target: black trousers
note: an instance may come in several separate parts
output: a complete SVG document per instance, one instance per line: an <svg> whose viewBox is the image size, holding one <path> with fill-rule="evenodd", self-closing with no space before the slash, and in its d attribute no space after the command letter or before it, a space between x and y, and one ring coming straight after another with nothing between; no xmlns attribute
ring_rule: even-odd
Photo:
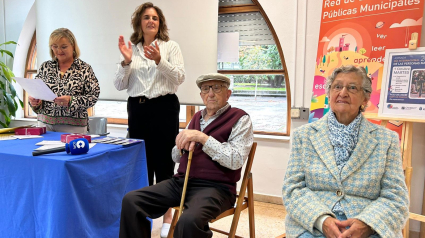
<svg viewBox="0 0 425 238"><path fill-rule="evenodd" d="M155 185L147 187L127 193L124 197L122 203L120 230L119 238L132 238L136 237L143 238L151 238L150 222L145 218L148 217L154 219L160 217L171 207L179 206L184 182L184 178L177 178L173 177ZM189 179L184 206L185 209L176 225L174 234L174 238L211 238L213 234L209 229L208 222L213 219L226 210L234 206L236 197L228 188L223 185L209 181L197 179Z"/></svg>
<svg viewBox="0 0 425 238"><path fill-rule="evenodd" d="M158 182L171 178L174 173L174 163L171 156L172 150L175 144L175 139L179 131L179 118L180 106L178 98L175 94L168 94L157 98L149 99L142 97L129 97L127 106L129 133L130 138L145 139L147 163L149 185L153 185L154 175L155 174L157 184Z"/></svg>

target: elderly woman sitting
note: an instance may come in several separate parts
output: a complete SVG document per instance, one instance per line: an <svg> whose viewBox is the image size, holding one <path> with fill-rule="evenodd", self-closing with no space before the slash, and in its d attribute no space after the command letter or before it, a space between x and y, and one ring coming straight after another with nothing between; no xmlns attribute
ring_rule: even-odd
<svg viewBox="0 0 425 238"><path fill-rule="evenodd" d="M361 237L402 237L401 230L408 216L408 194L403 174L398 135L394 132L380 126L371 123L360 114L365 108L369 100L371 92L371 82L363 67L343 66L336 69L328 79L326 85L331 111L318 121L298 128L293 134L291 155L283 187L283 200L288 214L286 218L286 237L336 237L341 238L350 237L354 238Z"/></svg>

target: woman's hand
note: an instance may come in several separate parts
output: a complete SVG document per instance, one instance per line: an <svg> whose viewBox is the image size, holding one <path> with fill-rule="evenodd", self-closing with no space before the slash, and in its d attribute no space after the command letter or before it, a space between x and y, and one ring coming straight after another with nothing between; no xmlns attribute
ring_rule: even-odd
<svg viewBox="0 0 425 238"><path fill-rule="evenodd" d="M366 238L373 234L374 233L372 229L368 225L361 221L357 219L356 219L351 218L344 221L337 221L337 225L341 231L343 233L337 238L349 238L347 237L354 238ZM351 227L347 230L346 227Z"/></svg>
<svg viewBox="0 0 425 238"><path fill-rule="evenodd" d="M65 95L67 96L64 96L58 97L54 99L54 103L58 105L59 106L63 106L68 107L69 105L70 99L71 101L71 96Z"/></svg>
<svg viewBox="0 0 425 238"><path fill-rule="evenodd" d="M149 59L155 61L156 65L158 65L161 59L160 51L159 47L157 43L157 41L155 41L155 47L151 46L152 45L146 46L144 46L144 56Z"/></svg>
<svg viewBox="0 0 425 238"><path fill-rule="evenodd" d="M38 107L42 102L42 100L33 98L34 97L29 96L28 99L29 97L30 105L33 107Z"/></svg>
<svg viewBox="0 0 425 238"><path fill-rule="evenodd" d="M130 41L128 41L128 48L126 45L124 39L123 35L119 36L119 40L118 45L120 51L124 58L124 62L125 64L129 64L131 60L132 54L132 46Z"/></svg>
<svg viewBox="0 0 425 238"><path fill-rule="evenodd" d="M337 225L338 220L332 217L327 217L323 223L322 228L323 234L328 238L339 238L341 234L339 227Z"/></svg>

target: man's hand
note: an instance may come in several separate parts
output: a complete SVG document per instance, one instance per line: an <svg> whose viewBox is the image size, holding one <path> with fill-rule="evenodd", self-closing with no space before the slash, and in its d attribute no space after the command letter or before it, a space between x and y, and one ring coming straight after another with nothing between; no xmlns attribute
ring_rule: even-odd
<svg viewBox="0 0 425 238"><path fill-rule="evenodd" d="M338 220L332 217L327 217L323 223L322 228L323 234L328 238L336 238L340 237L341 233L339 228L337 225Z"/></svg>
<svg viewBox="0 0 425 238"><path fill-rule="evenodd" d="M349 238L347 237L354 238L366 238L373 234L374 233L372 229L368 225L361 221L357 219L356 219L351 218L344 221L337 221L336 224L338 226L342 233L338 238ZM351 227L347 230L346 227Z"/></svg>
<svg viewBox="0 0 425 238"><path fill-rule="evenodd" d="M208 139L209 136L200 131L196 130L193 130L185 129L178 134L176 138L176 145L178 150L184 149L188 151L193 151L195 147L195 144L198 143L205 144Z"/></svg>

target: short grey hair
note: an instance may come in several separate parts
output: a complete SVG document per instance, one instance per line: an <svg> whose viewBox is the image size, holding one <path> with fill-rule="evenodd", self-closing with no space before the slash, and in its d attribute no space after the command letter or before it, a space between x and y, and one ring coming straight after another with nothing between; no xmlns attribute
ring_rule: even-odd
<svg viewBox="0 0 425 238"><path fill-rule="evenodd" d="M351 73L355 73L362 78L362 90L364 94L364 95L368 101L370 100L370 96L372 92L372 82L370 77L368 77L365 68L361 66L357 67L353 65L346 65L335 69L332 73L327 79L325 85L326 94L329 96L331 86L338 74L342 73L346 74ZM364 108L363 110L360 111L364 111Z"/></svg>

